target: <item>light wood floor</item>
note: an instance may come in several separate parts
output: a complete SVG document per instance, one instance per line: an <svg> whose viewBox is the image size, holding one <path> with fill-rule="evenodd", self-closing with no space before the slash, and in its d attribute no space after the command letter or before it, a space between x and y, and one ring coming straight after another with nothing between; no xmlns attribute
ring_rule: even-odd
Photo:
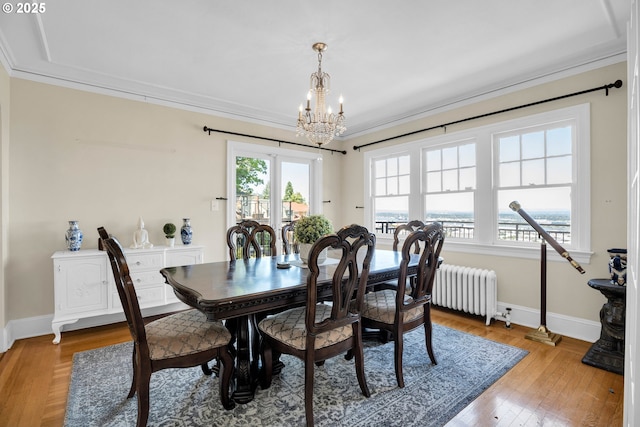
<svg viewBox="0 0 640 427"><path fill-rule="evenodd" d="M452 420L448 426L621 426L623 414L623 376L582 364L581 360L591 344L564 336L558 346L554 347L524 339L530 329L515 325L508 330L501 321L486 327L483 319L435 309L432 317L434 322L493 340L525 349L531 352L524 359ZM0 358L0 426L15 427L62 426L63 422L73 353L131 340L125 323L63 333L60 345L51 344L53 335L20 340Z"/></svg>

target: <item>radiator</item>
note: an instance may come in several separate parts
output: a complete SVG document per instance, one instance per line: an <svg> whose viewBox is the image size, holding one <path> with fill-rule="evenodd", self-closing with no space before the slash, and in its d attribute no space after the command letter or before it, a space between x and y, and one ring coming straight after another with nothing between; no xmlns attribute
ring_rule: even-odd
<svg viewBox="0 0 640 427"><path fill-rule="evenodd" d="M491 270L452 265L448 265L443 263L437 271L432 293L432 304L476 315L486 316L486 325L489 325L491 320L497 312L497 281L495 272Z"/></svg>

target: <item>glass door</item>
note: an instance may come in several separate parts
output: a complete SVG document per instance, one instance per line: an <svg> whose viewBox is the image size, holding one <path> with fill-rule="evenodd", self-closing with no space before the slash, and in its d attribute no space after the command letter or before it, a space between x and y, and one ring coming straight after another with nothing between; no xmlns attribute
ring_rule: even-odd
<svg viewBox="0 0 640 427"><path fill-rule="evenodd" d="M309 216L310 185L309 187L310 166L309 162L281 161L281 180L280 180L282 199L282 216L281 221L283 225L290 223L304 216Z"/></svg>
<svg viewBox="0 0 640 427"><path fill-rule="evenodd" d="M244 220L254 220L258 222L271 225L271 171L273 170L271 159L262 157L247 157L243 155L237 155L235 158L235 199L233 199L231 204L235 206L235 218L234 223L239 223Z"/></svg>
<svg viewBox="0 0 640 427"><path fill-rule="evenodd" d="M321 213L321 159L318 154L272 147L228 141L228 183L227 228L244 220L254 220L260 223L270 225L275 231L279 241L277 247L282 248L281 234L282 227L312 213Z"/></svg>

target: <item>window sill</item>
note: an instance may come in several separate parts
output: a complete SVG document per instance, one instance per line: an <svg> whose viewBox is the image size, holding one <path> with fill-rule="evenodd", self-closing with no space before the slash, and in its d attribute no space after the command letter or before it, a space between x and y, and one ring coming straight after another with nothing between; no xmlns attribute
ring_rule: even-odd
<svg viewBox="0 0 640 427"><path fill-rule="evenodd" d="M540 245L533 246L501 245L491 245L472 242L464 242L457 240L447 239L442 250L446 251L486 255L540 260ZM572 258L580 264L589 265L593 252L589 251L574 250L570 250L569 253ZM549 244L547 244L547 260L555 262L568 262ZM393 239L390 235L381 235L377 234L377 245L392 247Z"/></svg>
<svg viewBox="0 0 640 427"><path fill-rule="evenodd" d="M524 246L490 245L475 243L470 243L448 240L446 240L443 249L447 251L468 253L486 255L540 260L540 246ZM568 251L572 258L580 264L588 265L593 252L589 251L572 250ZM551 245L547 244L547 260L557 262L567 262Z"/></svg>

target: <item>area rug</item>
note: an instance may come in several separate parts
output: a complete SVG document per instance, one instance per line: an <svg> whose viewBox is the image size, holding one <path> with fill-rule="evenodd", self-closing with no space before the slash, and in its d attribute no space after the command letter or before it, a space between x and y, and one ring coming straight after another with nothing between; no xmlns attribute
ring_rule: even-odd
<svg viewBox="0 0 640 427"><path fill-rule="evenodd" d="M438 364L432 365L426 353L423 328L405 334L404 361L405 388L397 388L393 365L393 343L379 344L367 341L365 351L365 373L372 397L366 399L360 392L353 362L340 357L333 358L315 369L314 410L316 426L441 426L445 424L523 358L528 352L439 325L434 325L433 344ZM281 373L273 378L272 386L264 391L258 387L254 401L227 411L222 408L217 390L218 378L204 376L200 368L170 369L154 373L151 381L149 426L296 426L305 424L304 405L304 367L300 360L286 355L281 358L285 365ZM131 342L75 354L64 425L68 427L109 426L135 426L137 413L137 398L126 399L131 381Z"/></svg>

